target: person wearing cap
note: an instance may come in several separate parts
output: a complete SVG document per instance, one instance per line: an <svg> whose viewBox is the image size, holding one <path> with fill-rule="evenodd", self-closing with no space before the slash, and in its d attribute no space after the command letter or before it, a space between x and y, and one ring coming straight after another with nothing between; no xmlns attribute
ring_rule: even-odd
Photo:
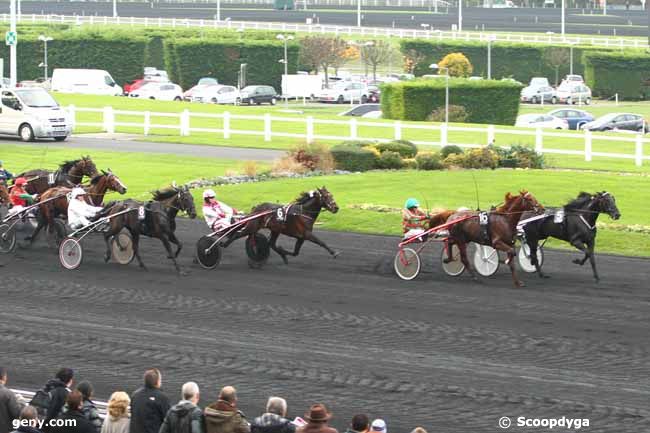
<svg viewBox="0 0 650 433"><path fill-rule="evenodd" d="M37 196L37 195L28 194L24 186L28 183L24 177L20 177L15 180L9 196L12 207L9 211L9 214L15 214L23 210L27 206L33 203Z"/></svg>
<svg viewBox="0 0 650 433"><path fill-rule="evenodd" d="M211 189L208 189L203 192L203 197L204 201L203 206L203 212L205 220L209 227L214 231L222 229L232 224L232 217L237 211L226 204L217 200L215 191Z"/></svg>
<svg viewBox="0 0 650 433"><path fill-rule="evenodd" d="M426 213L419 209L419 202L414 198L409 198L406 202L402 214L402 224L405 239L422 234L425 230L427 221L429 217Z"/></svg>
<svg viewBox="0 0 650 433"><path fill-rule="evenodd" d="M388 433L387 431L387 427L386 422L382 419L375 419L371 424L371 426L369 432L372 433Z"/></svg>
<svg viewBox="0 0 650 433"><path fill-rule="evenodd" d="M13 178L13 174L6 170L3 166L3 163L0 159L0 184L5 184L6 186L7 181Z"/></svg>
<svg viewBox="0 0 650 433"><path fill-rule="evenodd" d="M297 429L295 433L339 433L336 429L329 426L328 421L331 417L331 415L324 404L319 403L311 406L309 411L305 413L304 418L307 422L307 424Z"/></svg>
<svg viewBox="0 0 650 433"><path fill-rule="evenodd" d="M99 212L105 208L90 205L86 201L86 191L81 188L77 187L72 189L70 199L68 206L68 223L72 229L77 229L89 225Z"/></svg>

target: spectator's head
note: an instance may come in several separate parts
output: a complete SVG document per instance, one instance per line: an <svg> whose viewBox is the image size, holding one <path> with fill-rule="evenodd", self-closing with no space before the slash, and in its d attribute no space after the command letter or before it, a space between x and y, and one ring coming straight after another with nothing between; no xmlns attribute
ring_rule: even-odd
<svg viewBox="0 0 650 433"><path fill-rule="evenodd" d="M382 419L374 419L371 425L370 432L373 433L387 433L387 427L386 422Z"/></svg>
<svg viewBox="0 0 650 433"><path fill-rule="evenodd" d="M82 408L83 402L83 397L82 395L79 391L75 390L69 393L66 399L66 402L70 410L79 410Z"/></svg>
<svg viewBox="0 0 650 433"><path fill-rule="evenodd" d="M182 387L182 398L191 402L196 405L200 398L199 392L200 393L198 385L194 382L186 382Z"/></svg>
<svg viewBox="0 0 650 433"><path fill-rule="evenodd" d="M82 395L84 399L84 400L88 400L92 398L93 394L93 388L91 384L87 381L82 381L77 384L76 388Z"/></svg>
<svg viewBox="0 0 650 433"><path fill-rule="evenodd" d="M3 367L0 367L0 384L4 384L7 382L8 372L7 368Z"/></svg>
<svg viewBox="0 0 650 433"><path fill-rule="evenodd" d="M57 372L55 377L65 384L69 387L72 385L73 381L74 373L72 369L68 368L62 368Z"/></svg>
<svg viewBox="0 0 650 433"><path fill-rule="evenodd" d="M331 417L331 415L328 411L325 405L320 403L318 404L313 404L310 408L309 412L305 413L304 418L311 423L324 423L328 421Z"/></svg>
<svg viewBox="0 0 650 433"><path fill-rule="evenodd" d="M266 412L275 414L280 416L285 417L287 413L287 404L285 399L278 397L270 397L267 402L266 408Z"/></svg>
<svg viewBox="0 0 650 433"><path fill-rule="evenodd" d="M144 383L145 387L150 388L160 388L162 379L160 370L154 368L146 371L144 375Z"/></svg>
<svg viewBox="0 0 650 433"><path fill-rule="evenodd" d="M107 410L110 416L116 419L124 417L128 415L128 410L130 403L130 398L127 393L120 391L113 393L108 401L108 405Z"/></svg>
<svg viewBox="0 0 650 433"><path fill-rule="evenodd" d="M422 427L419 426L414 429L413 429L411 433L427 433L427 431Z"/></svg>
<svg viewBox="0 0 650 433"><path fill-rule="evenodd" d="M219 399L227 402L233 405L235 405L237 401L237 397L236 390L234 387L230 386L226 386L221 389L221 390L219 394Z"/></svg>
<svg viewBox="0 0 650 433"><path fill-rule="evenodd" d="M23 420L34 420L38 418L38 413L35 407L27 405L21 410L20 415L20 419Z"/></svg>
<svg viewBox="0 0 650 433"><path fill-rule="evenodd" d="M368 416L364 414L358 414L353 416L351 423L351 429L357 432L364 432L368 431L370 425L370 421Z"/></svg>

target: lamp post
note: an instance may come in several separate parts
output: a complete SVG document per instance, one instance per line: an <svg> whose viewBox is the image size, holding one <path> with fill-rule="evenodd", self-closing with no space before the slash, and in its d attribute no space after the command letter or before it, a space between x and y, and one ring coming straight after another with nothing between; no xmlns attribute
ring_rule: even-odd
<svg viewBox="0 0 650 433"><path fill-rule="evenodd" d="M43 67L44 71L44 80L47 81L48 77L48 63L47 46L48 42L52 41L54 39L51 37L43 35L41 35L37 38L44 43L44 61L39 66Z"/></svg>
<svg viewBox="0 0 650 433"><path fill-rule="evenodd" d="M10 86L15 88L17 80L17 45L15 41L10 47ZM16 14L16 0L10 0L10 31L16 34L16 23L17 19Z"/></svg>
<svg viewBox="0 0 650 433"><path fill-rule="evenodd" d="M462 0L458 0L458 31L461 32L462 32Z"/></svg>
<svg viewBox="0 0 650 433"><path fill-rule="evenodd" d="M576 43L575 42L571 42L569 45L570 51L570 74L573 75L573 53L574 45L576 45Z"/></svg>
<svg viewBox="0 0 650 433"><path fill-rule="evenodd" d="M118 15L117 10L117 0L113 0L113 16L115 19Z"/></svg>
<svg viewBox="0 0 650 433"><path fill-rule="evenodd" d="M284 75L288 75L288 41L293 40L295 36L291 35L278 34L276 37L278 40L282 40L284 43L284 59L282 63L284 63Z"/></svg>
<svg viewBox="0 0 650 433"><path fill-rule="evenodd" d="M491 45L494 40L496 40L496 36L492 34L488 35L487 42L487 78L488 80L492 79L491 68L492 68L491 53Z"/></svg>
<svg viewBox="0 0 650 433"><path fill-rule="evenodd" d="M357 5L357 27L361 27L361 1L363 0L358 0Z"/></svg>
<svg viewBox="0 0 650 433"><path fill-rule="evenodd" d="M448 124L449 106L449 69L446 67L441 67L437 64L433 63L429 67L434 70L445 70L445 124Z"/></svg>

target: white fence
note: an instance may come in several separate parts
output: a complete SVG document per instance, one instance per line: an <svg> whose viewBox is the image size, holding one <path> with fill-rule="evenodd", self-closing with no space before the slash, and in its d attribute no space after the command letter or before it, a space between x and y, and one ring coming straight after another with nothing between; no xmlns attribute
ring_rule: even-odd
<svg viewBox="0 0 650 433"><path fill-rule="evenodd" d="M446 31L391 28L363 27L310 24L240 21L168 18L126 17L45 15L23 14L20 19L20 23L35 23L88 25L139 25L152 27L238 29L247 30L261 30L283 32L298 32L314 34L332 34L346 36L355 36L378 37L385 36L403 38L420 38L442 40L486 41L490 38L496 42L512 42L550 44L554 45L573 44L620 48L648 48L648 42L644 39L611 38L578 36L567 37L559 35L521 34ZM9 23L9 14L2 14L2 22Z"/></svg>
<svg viewBox="0 0 650 433"><path fill-rule="evenodd" d="M100 417L105 418L107 411L107 402L99 401L94 399L93 402L97 408ZM17 389L10 389L15 393L23 397L26 403L30 402L34 395L34 392L25 390Z"/></svg>
<svg viewBox="0 0 650 433"><path fill-rule="evenodd" d="M586 162L592 161L593 157L602 157L634 160L636 166L642 166L644 160L649 161L650 157L644 154L644 147L650 140L639 134L633 136L622 133L617 136L605 134L594 134L588 130L582 133L556 132L546 131L540 128L534 129L525 128L501 129L493 125L464 127L435 123L374 122L364 121L353 117L348 120L337 120L317 119L311 116L301 117L287 117L273 116L268 113L261 115L243 115L226 112L215 114L191 112L187 109L179 113L163 113L144 111L129 111L115 110L111 107L97 108L84 108L69 106L68 110L75 121L76 126L97 127L108 133L115 133L117 127L141 128L144 135L149 135L152 129L164 129L178 131L179 136L189 136L193 133L210 133L225 139L231 139L233 135L256 136L263 137L264 142L272 142L274 137L296 138L311 143L317 140L342 141L362 139L382 142L402 139L405 131L411 130L428 131L440 136L437 141L411 140L416 144L426 146L443 146L451 144L466 148L475 148L494 143L496 134L518 137L534 137L534 147L537 153L582 156ZM620 143L634 144L634 153L629 154L623 153L593 151L593 140ZM582 150L555 149L544 146L544 138L563 138L583 141ZM483 135L484 141L476 143L462 143L449 139L449 132L471 132ZM246 130L231 128L232 120L254 120L262 128L254 130ZM304 132L288 132L274 129L273 122L292 123L304 126ZM102 118L102 122L76 122L76 113L99 113ZM373 132L381 128L389 131L390 138L359 134L359 127L371 127ZM192 119L219 120L221 128L199 127L192 127ZM318 125L335 125L339 135L328 135L318 134L314 131ZM156 124L151 122L151 118L177 118L177 122L166 124ZM115 116L132 116L141 117L141 121L133 122L118 121Z"/></svg>

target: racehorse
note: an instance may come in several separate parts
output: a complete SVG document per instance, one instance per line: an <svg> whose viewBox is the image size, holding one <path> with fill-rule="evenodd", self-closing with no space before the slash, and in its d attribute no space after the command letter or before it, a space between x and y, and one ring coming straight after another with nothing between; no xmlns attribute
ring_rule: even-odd
<svg viewBox="0 0 650 433"><path fill-rule="evenodd" d="M10 203L10 199L8 190L6 186L2 184L0 184L0 204L7 205Z"/></svg>
<svg viewBox="0 0 650 433"><path fill-rule="evenodd" d="M595 280L599 282L599 276L596 268L594 251L596 234L596 222L600 213L605 213L615 220L619 219L621 215L616 205L615 197L607 192L599 192L593 195L582 191L578 196L563 207L564 217L562 222L555 222L555 212L551 212L542 218L528 222L523 227L526 243L529 247L531 255L530 260L535 267L539 276L543 278L547 276L542 271L537 259L537 252L539 241L551 237L566 241L584 253L584 258L572 261L582 266L589 259ZM521 217L524 220L536 214L526 213Z"/></svg>
<svg viewBox="0 0 650 433"><path fill-rule="evenodd" d="M31 194L41 194L52 187L57 186L61 186L72 187L81 184L83 176L93 177L98 174L96 166L89 155L82 158L63 162L55 172L42 169L36 169L25 172L15 176L15 178L22 177L26 178L28 182L26 187L26 191ZM53 183L49 183L52 179Z"/></svg>
<svg viewBox="0 0 650 433"><path fill-rule="evenodd" d="M326 209L332 213L337 213L339 208L330 192L324 187L312 191L304 192L292 203L284 206L272 203L263 203L256 206L251 210L251 215L271 211L269 215L263 218L254 219L247 223L245 227L229 239L224 245L225 248L236 239L255 233L262 229L267 229L271 231L270 242L270 247L281 256L285 264L289 264L286 256L290 255L294 257L298 256L303 243L307 240L316 244L327 250L334 259L341 253L333 250L313 233L313 227L322 209ZM277 246L277 240L280 234L292 237L296 239L293 252L286 251L282 246Z"/></svg>
<svg viewBox="0 0 650 433"><path fill-rule="evenodd" d="M182 273L176 260L182 248L182 244L175 235L176 224L175 219L179 211L186 212L192 219L196 218L196 211L193 198L187 186L179 187L174 186L152 192L152 200L145 203L133 200L126 200L108 204L107 209L102 216L109 216L128 209L134 210L114 217L109 220L109 228L105 235L107 249L104 261L109 261L111 255L109 239L116 235L125 227L131 235L133 244L133 250L140 266L144 269L146 268L139 254L139 235L160 239L168 253L168 258L172 260L178 273ZM176 252L172 253L170 241L177 246ZM144 214L139 216L141 207Z"/></svg>
<svg viewBox="0 0 650 433"><path fill-rule="evenodd" d="M39 201L44 202L51 198L56 198L39 206L39 213L38 224L33 233L27 239L33 241L43 227L47 226L49 230L55 229L54 219L60 215L65 215L67 218L68 202L67 194L71 191L71 188L65 187L54 187L49 189L40 195ZM109 190L124 194L127 192L127 187L123 184L119 178L108 169L108 171L102 170L102 174L94 176L91 180L90 186L86 190L87 194L86 199L88 203L99 207L103 202L104 196ZM57 244L66 234L54 233L57 237Z"/></svg>
<svg viewBox="0 0 650 433"><path fill-rule="evenodd" d="M447 222L470 215L474 217L452 225L449 229L451 241L458 246L462 262L473 278L476 278L467 257L467 244L471 242L490 246L507 254L506 262L510 268L515 287L520 287L524 285L517 277L514 261L515 251L514 246L516 239L516 225L525 211L536 211L543 208L531 193L522 190L518 195L506 194L504 204L489 212L487 216L487 228L485 232L479 221L480 217L479 212L469 211L463 211L454 213L448 218ZM451 248L449 248L449 256L447 260L451 261Z"/></svg>

